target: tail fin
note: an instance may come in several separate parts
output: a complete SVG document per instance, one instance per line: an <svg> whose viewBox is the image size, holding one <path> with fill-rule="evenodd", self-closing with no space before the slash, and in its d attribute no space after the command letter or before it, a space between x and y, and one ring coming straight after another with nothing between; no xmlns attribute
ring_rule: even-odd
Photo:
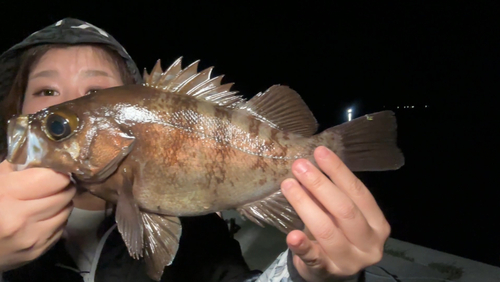
<svg viewBox="0 0 500 282"><path fill-rule="evenodd" d="M401 151L397 146L396 119L392 111L383 111L357 118L353 120L325 130L319 136L326 142L327 146L335 152L352 171L375 171L394 170L398 169L404 165L404 157Z"/></svg>

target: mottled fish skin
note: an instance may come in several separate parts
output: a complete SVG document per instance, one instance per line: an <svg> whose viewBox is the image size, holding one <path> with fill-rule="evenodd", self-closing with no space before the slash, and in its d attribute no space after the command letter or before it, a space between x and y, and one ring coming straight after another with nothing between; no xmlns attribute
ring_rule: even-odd
<svg viewBox="0 0 500 282"><path fill-rule="evenodd" d="M317 123L307 106L296 92L287 87L276 85L246 101L229 90L232 84L220 84L222 77L210 78L211 68L197 73L197 61L182 70L180 57L163 73L159 61L150 75L145 73L145 85L131 85L105 89L83 97L44 109L35 114L11 119L9 126L9 149L7 160L25 167L47 167L63 173L70 173L78 188L85 188L95 195L116 204L116 219L118 228L131 256L136 259L144 257L148 275L159 282L165 266L170 265L175 257L182 232L179 216L195 216L234 208L258 225L269 224L286 233L303 227L301 220L278 188L282 180L293 176L291 169L292 163L299 158L309 159L314 165L313 151L317 146L324 145L336 153L352 171L378 171L399 169L404 163L404 157L396 145L396 123L393 112L387 111L371 114L327 129L316 135Z"/></svg>
<svg viewBox="0 0 500 282"><path fill-rule="evenodd" d="M157 213L180 216L203 214L237 207L267 196L277 191L280 182L291 175L291 163L298 158L310 158L314 147L310 140L296 134L277 130L244 111L236 111L195 99L189 96L167 93L156 89L139 86L128 86L106 91L102 91L97 95L87 97L86 105L99 105L99 109L107 108L98 116L106 116L115 120L122 130L136 137L134 148L122 164L133 170L134 180L134 196L142 209ZM99 190L109 190L111 186L107 183L89 187L92 192L104 196Z"/></svg>

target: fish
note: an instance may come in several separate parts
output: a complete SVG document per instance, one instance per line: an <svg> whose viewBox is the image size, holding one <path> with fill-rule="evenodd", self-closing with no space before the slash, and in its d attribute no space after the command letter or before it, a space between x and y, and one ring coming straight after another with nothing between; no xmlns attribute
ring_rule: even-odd
<svg viewBox="0 0 500 282"><path fill-rule="evenodd" d="M116 205L116 224L132 258L145 260L147 275L158 282L165 268L174 260L182 233L179 217L194 216L234 209L244 217L261 226L270 225L285 233L305 227L303 222L281 192L280 183L285 179L294 177L291 168L293 162L300 158L307 159L317 166L313 156L314 148L324 145L335 152L351 171L377 171L396 170L404 165L404 155L397 145L397 125L395 115L391 110L368 114L324 130L318 133L318 122L299 94L288 86L276 84L246 100L238 91L231 90L234 83L222 83L223 75L211 77L213 66L198 72L199 59L183 69L181 56L164 71L159 59L149 74L145 69L142 84L120 86L99 90L85 96L43 109L33 114L21 115L11 118L8 124L8 161L22 168L43 167L70 175L75 186Z"/></svg>

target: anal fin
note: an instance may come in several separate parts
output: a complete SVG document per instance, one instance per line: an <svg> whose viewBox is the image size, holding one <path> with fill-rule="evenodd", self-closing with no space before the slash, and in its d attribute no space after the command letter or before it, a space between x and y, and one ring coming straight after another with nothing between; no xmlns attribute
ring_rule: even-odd
<svg viewBox="0 0 500 282"><path fill-rule="evenodd" d="M144 242L145 240L144 258L146 265L146 270L149 277L157 281L161 279L165 267L171 264L175 257L179 246L179 241L182 231L181 223L179 219L180 218L142 212L141 215L144 228Z"/></svg>
<svg viewBox="0 0 500 282"><path fill-rule="evenodd" d="M244 206L237 208L238 212L245 217L262 227L264 227L263 223L265 223L275 227L284 233L288 233L296 229L302 230L304 228L304 224L293 208L284 196L280 189L277 192L261 200L246 204Z"/></svg>

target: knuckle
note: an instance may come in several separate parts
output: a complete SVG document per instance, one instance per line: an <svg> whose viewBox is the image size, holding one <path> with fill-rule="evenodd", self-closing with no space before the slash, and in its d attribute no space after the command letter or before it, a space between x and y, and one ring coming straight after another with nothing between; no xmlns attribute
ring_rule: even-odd
<svg viewBox="0 0 500 282"><path fill-rule="evenodd" d="M379 248L374 258L374 260L372 264L373 265L379 263L383 258L384 254L383 250L383 246L380 248Z"/></svg>
<svg viewBox="0 0 500 282"><path fill-rule="evenodd" d="M34 248L34 249L28 252L26 258L28 261L32 261L36 259L42 255L45 251L45 249L43 248Z"/></svg>
<svg viewBox="0 0 500 282"><path fill-rule="evenodd" d="M363 185L364 186L360 180L356 177L354 177L350 182L348 186L348 190L354 195L355 195L359 196L364 194L367 190L363 189Z"/></svg>
<svg viewBox="0 0 500 282"><path fill-rule="evenodd" d="M296 204L300 205L306 201L306 194L302 192L300 193L293 193L292 198L292 199Z"/></svg>
<svg viewBox="0 0 500 282"><path fill-rule="evenodd" d="M367 262L367 266L370 266L378 263L382 260L383 256L383 246L374 249L368 257Z"/></svg>
<svg viewBox="0 0 500 282"><path fill-rule="evenodd" d="M335 233L334 228L322 227L317 233L317 237L323 240L328 241L332 241L334 238L336 234Z"/></svg>
<svg viewBox="0 0 500 282"><path fill-rule="evenodd" d="M360 253L359 268L359 269L363 269L370 266L374 265L378 263L383 259L384 253L384 244L380 244L376 246L374 246L370 249L364 252Z"/></svg>
<svg viewBox="0 0 500 282"><path fill-rule="evenodd" d="M348 279L357 274L361 269L361 267L356 267L352 265L344 267L337 272L336 275L345 278L343 279Z"/></svg>
<svg viewBox="0 0 500 282"><path fill-rule="evenodd" d="M19 245L20 249L23 250L29 251L35 248L38 242L38 238L34 237L23 240Z"/></svg>
<svg viewBox="0 0 500 282"><path fill-rule="evenodd" d="M312 257L303 260L305 264L309 266L310 267L318 267L322 265L322 264L321 260L317 257Z"/></svg>
<svg viewBox="0 0 500 282"><path fill-rule="evenodd" d="M344 163L339 159L341 158L336 158L332 163L332 171L335 172L340 172L342 169L344 165Z"/></svg>
<svg viewBox="0 0 500 282"><path fill-rule="evenodd" d="M391 227L390 225L386 220L382 225L381 231L381 235L384 241L390 236L391 232Z"/></svg>
<svg viewBox="0 0 500 282"><path fill-rule="evenodd" d="M349 203L347 204L343 204L337 207L337 216L343 219L353 219L356 217L357 211L356 213L357 210L354 204L353 203Z"/></svg>
<svg viewBox="0 0 500 282"><path fill-rule="evenodd" d="M24 222L22 221L9 221L1 224L0 229L0 237L2 237L6 238L15 236L22 228L23 230Z"/></svg>
<svg viewBox="0 0 500 282"><path fill-rule="evenodd" d="M323 182L323 181L322 177L313 172L309 172L307 175L307 179L308 183L311 188L318 188L322 186Z"/></svg>

